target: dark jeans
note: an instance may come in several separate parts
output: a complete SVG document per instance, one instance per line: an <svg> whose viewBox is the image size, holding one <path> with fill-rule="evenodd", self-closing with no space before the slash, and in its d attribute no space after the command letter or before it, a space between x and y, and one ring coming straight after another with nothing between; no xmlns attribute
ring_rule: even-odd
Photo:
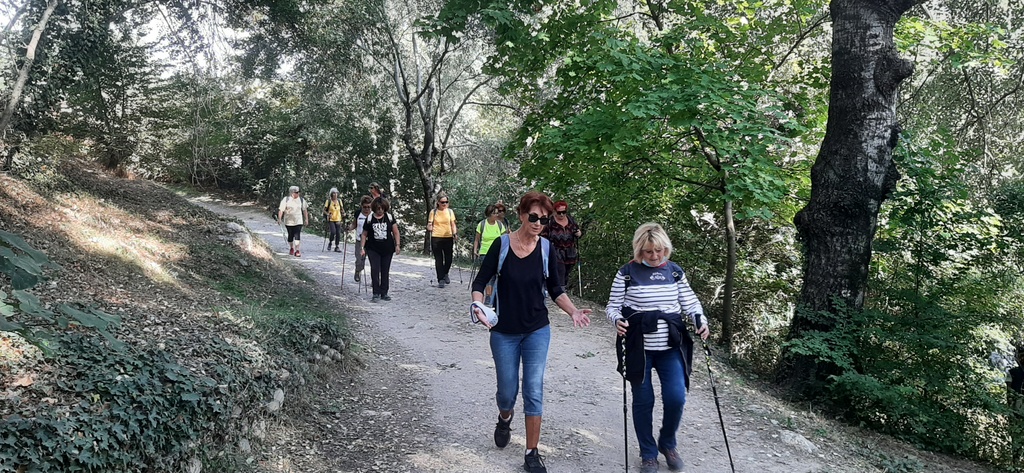
<svg viewBox="0 0 1024 473"><path fill-rule="evenodd" d="M381 254L367 248L366 255L370 263L372 288L374 295L387 295L389 288L389 275L391 263L394 253Z"/></svg>
<svg viewBox="0 0 1024 473"><path fill-rule="evenodd" d="M436 273L438 281L443 280L448 274L452 265L454 242L454 238L442 238L432 237L432 252L434 256Z"/></svg>
<svg viewBox="0 0 1024 473"><path fill-rule="evenodd" d="M686 399L685 378L682 355L678 348L661 351L645 351L646 359L644 383L631 383L633 398L633 421L642 459L658 459L659 449L674 449L677 445L676 433L680 424ZM655 399L651 374L652 368L657 371L660 380L663 408L662 426L656 442L653 433L653 414Z"/></svg>
<svg viewBox="0 0 1024 473"><path fill-rule="evenodd" d="M564 264L564 270L562 284L563 288L571 285L572 280L571 279L571 273L572 269L577 265L573 264Z"/></svg>
<svg viewBox="0 0 1024 473"><path fill-rule="evenodd" d="M294 226L286 226L288 236L287 241L290 243L296 240L301 240L301 233L303 225L296 225Z"/></svg>
<svg viewBox="0 0 1024 473"><path fill-rule="evenodd" d="M328 243L333 242L337 247L340 242L341 232L341 222L334 222L329 222L329 232Z"/></svg>

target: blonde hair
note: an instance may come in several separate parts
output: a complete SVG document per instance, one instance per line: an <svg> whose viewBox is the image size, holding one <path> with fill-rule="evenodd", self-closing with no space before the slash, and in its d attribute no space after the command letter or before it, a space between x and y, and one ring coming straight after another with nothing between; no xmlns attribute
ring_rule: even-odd
<svg viewBox="0 0 1024 473"><path fill-rule="evenodd" d="M665 258L668 259L672 251L672 244L667 233L660 224L649 222L642 225L635 231L632 242L635 261L642 261L641 253L646 246L651 245L656 249L661 248L665 249Z"/></svg>

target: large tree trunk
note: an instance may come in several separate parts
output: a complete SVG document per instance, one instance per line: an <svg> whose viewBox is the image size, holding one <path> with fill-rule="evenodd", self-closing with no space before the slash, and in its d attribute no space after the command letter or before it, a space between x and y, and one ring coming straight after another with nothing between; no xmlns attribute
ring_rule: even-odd
<svg viewBox="0 0 1024 473"><path fill-rule="evenodd" d="M22 94L35 58L36 50L41 37L52 14L58 4L58 0L49 0L47 6L34 30L30 41L26 48L26 52L8 103L0 117L0 133L4 138L5 145L7 141L6 135L15 110L20 103ZM11 169L13 153L9 153L2 169Z"/></svg>
<svg viewBox="0 0 1024 473"><path fill-rule="evenodd" d="M727 199L724 205L725 229L725 237L727 244L727 262L725 275L723 305L721 324L722 324L721 337L727 353L731 354L733 332L733 300L735 277L735 272L737 261L737 242L732 201Z"/></svg>
<svg viewBox="0 0 1024 473"><path fill-rule="evenodd" d="M913 64L899 57L893 43L893 28L903 13L918 2L911 0L832 0L831 5L833 32L831 93L826 133L812 172L811 200L794 218L804 253L804 283L798 298L798 310L791 324L789 338L796 339L808 331L830 331L835 327L810 315L815 312L836 312L838 303L854 309L863 308L872 243L877 226L877 217L881 204L894 189L899 176L891 157L900 131L896 116L897 88L913 72ZM780 368L780 380L800 396L815 395L829 375L838 373L838 369L813 357L786 350Z"/></svg>

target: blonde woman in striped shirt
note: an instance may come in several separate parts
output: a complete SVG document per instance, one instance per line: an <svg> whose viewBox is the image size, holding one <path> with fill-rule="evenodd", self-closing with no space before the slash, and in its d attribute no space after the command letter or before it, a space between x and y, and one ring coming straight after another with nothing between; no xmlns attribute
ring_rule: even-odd
<svg viewBox="0 0 1024 473"><path fill-rule="evenodd" d="M681 421L692 362L693 341L681 314L689 315L702 339L708 338L709 330L700 302L689 285L682 268L668 259L673 248L666 231L657 223L645 223L636 230L632 243L635 258L618 271L613 282L606 312L609 319L617 328L620 366L632 388L634 429L640 446L642 473L653 473L659 471L658 453L664 454L669 470L681 471L683 462L677 450L676 434ZM663 416L662 427L656 440L653 430L654 391L651 376L652 367L657 372L662 389Z"/></svg>

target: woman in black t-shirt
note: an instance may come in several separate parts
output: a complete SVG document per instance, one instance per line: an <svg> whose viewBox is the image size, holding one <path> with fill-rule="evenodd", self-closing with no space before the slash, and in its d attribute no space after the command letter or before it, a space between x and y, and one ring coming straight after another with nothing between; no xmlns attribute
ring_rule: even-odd
<svg viewBox="0 0 1024 473"><path fill-rule="evenodd" d="M503 235L490 246L472 286L473 312L478 320L490 330L490 346L495 364L499 416L494 432L494 442L501 449L509 443L512 418L520 383L519 370L522 365L523 410L525 419L526 445L524 469L532 473L545 473L546 469L537 448L539 442L543 405L543 381L550 341L550 323L545 302L545 291L561 309L570 315L576 327L588 326L590 309L577 309L560 283L562 266L556 252L551 250L550 242L538 236L553 213L553 203L546 195L533 191L523 195L517 210L522 225L516 231ZM495 274L497 278L495 295L498 318L493 327L476 303L482 304L485 286ZM501 258L503 248L506 256Z"/></svg>
<svg viewBox="0 0 1024 473"><path fill-rule="evenodd" d="M389 286L389 274L391 262L394 255L400 254L400 234L395 220L387 212L390 208L388 200L382 197L377 197L370 203L373 214L367 217L362 229L361 246L361 254L369 259L371 270L371 278L373 294L371 301L376 302L382 300L387 301L392 300L388 294Z"/></svg>

